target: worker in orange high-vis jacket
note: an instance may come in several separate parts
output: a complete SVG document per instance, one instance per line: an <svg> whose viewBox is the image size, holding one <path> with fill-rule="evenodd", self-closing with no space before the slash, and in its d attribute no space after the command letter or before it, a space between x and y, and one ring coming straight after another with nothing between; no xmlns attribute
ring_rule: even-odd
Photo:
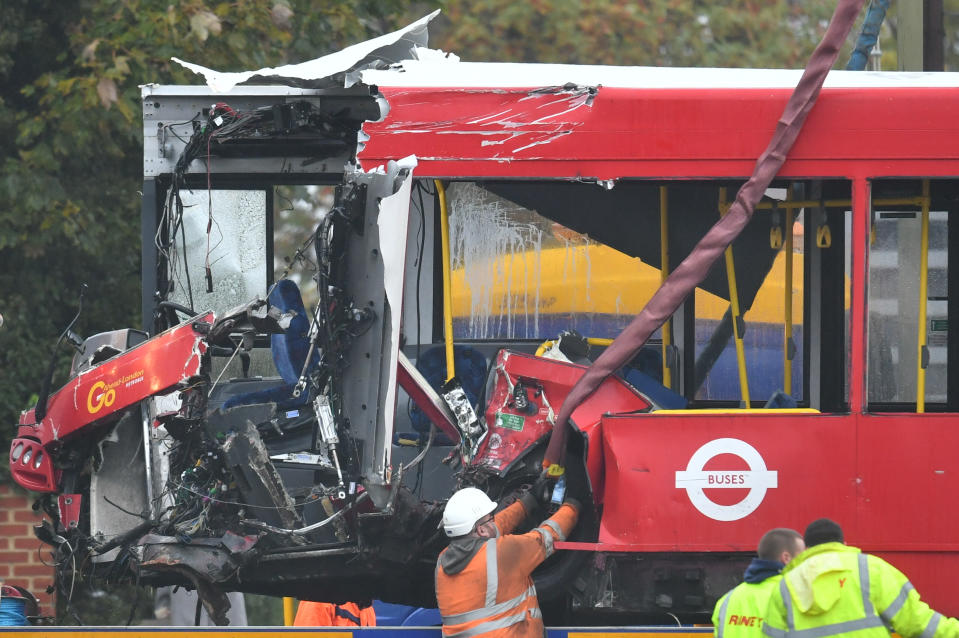
<svg viewBox="0 0 959 638"><path fill-rule="evenodd" d="M478 489L470 487L457 491L449 500L444 510L443 528L452 541L439 556L436 571L436 595L443 622L442 632L445 638L470 638L476 636L503 638L544 637L544 626L531 574L535 568L554 552L554 541L564 541L575 525L581 505L569 497L556 513L530 532L523 534L510 533L533 512L543 488L522 495L517 501L493 516L497 505Z"/></svg>
<svg viewBox="0 0 959 638"><path fill-rule="evenodd" d="M370 601L358 604L353 602L337 604L323 602L301 601L298 606L293 626L307 627L364 626L376 626L376 618L374 609Z"/></svg>

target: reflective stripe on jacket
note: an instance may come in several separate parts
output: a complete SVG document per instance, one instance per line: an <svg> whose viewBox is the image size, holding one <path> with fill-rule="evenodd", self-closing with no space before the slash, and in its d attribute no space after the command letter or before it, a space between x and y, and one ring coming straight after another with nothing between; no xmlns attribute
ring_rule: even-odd
<svg viewBox="0 0 959 638"><path fill-rule="evenodd" d="M486 541L462 571L448 575L438 563L436 573L436 592L439 609L443 618L443 634L445 638L470 638L474 636L509 637L544 636L544 628L531 572L552 553L554 540L564 540L577 521L577 509L565 503L555 515L530 532L520 535L508 534L526 518L527 512L522 502L517 501L493 517L501 535Z"/></svg>
<svg viewBox="0 0 959 638"><path fill-rule="evenodd" d="M762 636L762 624L770 598L777 590L782 576L774 575L758 583L742 583L725 594L717 603L712 618L715 638L757 638Z"/></svg>
<svg viewBox="0 0 959 638"><path fill-rule="evenodd" d="M298 606L294 621L294 626L319 627L344 626L376 626L375 613L373 606L361 608L355 603L347 602L340 605L322 602L301 601Z"/></svg>
<svg viewBox="0 0 959 638"><path fill-rule="evenodd" d="M819 638L847 635L857 638L887 638L893 629L902 637L942 638L959 636L959 620L942 616L927 605L900 571L880 558L862 553L859 549L838 543L826 543L811 548L794 559L784 570L778 593L771 596L763 630L770 638Z"/></svg>

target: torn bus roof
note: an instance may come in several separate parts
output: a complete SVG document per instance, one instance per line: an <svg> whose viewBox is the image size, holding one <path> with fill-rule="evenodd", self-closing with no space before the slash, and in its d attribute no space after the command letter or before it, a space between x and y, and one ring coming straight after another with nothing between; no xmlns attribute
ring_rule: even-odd
<svg viewBox="0 0 959 638"><path fill-rule="evenodd" d="M426 48L428 24L436 12L404 28L309 62L240 73L222 73L188 63L180 63L203 75L212 89L242 95L236 84L252 82L311 88L331 100L337 87L367 88L379 107L380 117L367 113L350 158L366 168L415 153L420 161L420 176L468 177L477 174L474 162L483 162L485 175L508 177L532 177L522 161L540 161L539 172L566 179L606 181L647 173L653 165L661 177L696 177L699 158L710 157L725 164L722 174L739 180L747 175L775 129L779 109L769 108L771 91L784 104L801 76L802 70L698 68L620 67L589 65L462 62L454 55ZM829 137L829 148L808 149L801 139L783 170L784 175L811 153L848 158L871 156L877 147L901 148L888 140L889 130L896 130L895 122L875 122L869 112L854 112L841 102L850 98L849 90L929 88L931 101L936 90L959 88L959 73L899 73L830 71L824 82L824 97L817 111L842 111L843 126ZM930 122L928 138L902 142L905 156L910 142L922 153L952 122ZM675 127L676 113L682 113L689 126ZM903 118L912 118L912 105L902 105ZM543 169L543 160L553 160L551 168ZM229 170L229 163L221 161L219 170Z"/></svg>
<svg viewBox="0 0 959 638"><path fill-rule="evenodd" d="M186 68L204 76L209 86L217 92L228 91L238 84L253 81L258 83L285 84L300 87L323 88L337 85L348 87L355 83L358 73L366 68L374 68L411 57L413 48L426 45L428 38L427 25L440 12L437 10L402 29L359 43L310 61L273 68L268 67L254 71L236 72L220 72L175 58L171 58Z"/></svg>
<svg viewBox="0 0 959 638"><path fill-rule="evenodd" d="M317 88L335 86L333 79L338 76L365 84L378 87L508 89L574 85L645 89L791 89L795 87L803 73L803 69L784 69L622 66L492 62L463 62L456 55L426 47L428 23L437 15L437 10L407 27L307 62L243 72L221 72L174 58L176 62L203 76L214 91L226 92L241 84L268 84ZM959 74L942 72L883 72L830 70L822 88L959 88Z"/></svg>

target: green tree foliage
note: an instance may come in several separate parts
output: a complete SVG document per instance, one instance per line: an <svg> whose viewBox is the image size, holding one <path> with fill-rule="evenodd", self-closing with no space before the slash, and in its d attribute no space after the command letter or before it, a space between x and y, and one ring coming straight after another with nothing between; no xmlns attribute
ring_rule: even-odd
<svg viewBox="0 0 959 638"><path fill-rule="evenodd" d="M573 0L530 0L521 3L508 0L448 0L445 10L447 19L432 43L472 61L546 62L588 64L790 68L802 68L825 29L835 5L835 0L792 1L732 0L720 3L700 0L641 0L637 2L606 0L584 3Z"/></svg>
<svg viewBox="0 0 959 638"><path fill-rule="evenodd" d="M35 400L56 338L74 315L81 282L90 285L76 332L85 335L140 323L140 189L142 181L142 132L139 84L150 83L198 83L200 79L169 60L172 55L219 69L241 70L310 59L393 28L399 0L235 0L228 2L129 0L1 0L0 5L0 313L5 321L0 328L0 450L7 450L19 412ZM85 622L124 624L135 610L134 621L151 612L150 591L128 586L102 586L83 581L76 584L72 608ZM64 381L71 349L61 346L55 387ZM59 616L62 623L78 622L61 600ZM0 478L8 469L1 463Z"/></svg>
<svg viewBox="0 0 959 638"><path fill-rule="evenodd" d="M599 0L587 3L570 0L532 0L520 3L503 0L445 0L444 14L431 30L431 45L457 54L469 61L540 62L587 64L787 68L802 68L826 28L837 0L775 0L767 2L752 0L731 0L722 4L700 0ZM945 71L959 70L959 0L943 0ZM900 6L909 11L913 4L892 0L881 31L881 70L897 70L896 36ZM837 61L837 68L844 68L859 28L858 24Z"/></svg>
<svg viewBox="0 0 959 638"><path fill-rule="evenodd" d="M945 40L945 53L944 57L945 65L945 70L950 71L959 70L959 0L944 0L943 4L944 12L943 20Z"/></svg>
<svg viewBox="0 0 959 638"><path fill-rule="evenodd" d="M76 332L86 335L123 326L139 326L139 220L142 161L142 132L139 84L150 83L200 83L197 77L169 60L174 56L224 70L242 70L311 59L398 26L400 0L234 0L230 2L133 0L4 0L0 5L0 312L4 319L0 332L0 445L5 450L20 412L38 391L55 339L74 314L81 282L90 285ZM63 383L70 348L63 347L57 383Z"/></svg>

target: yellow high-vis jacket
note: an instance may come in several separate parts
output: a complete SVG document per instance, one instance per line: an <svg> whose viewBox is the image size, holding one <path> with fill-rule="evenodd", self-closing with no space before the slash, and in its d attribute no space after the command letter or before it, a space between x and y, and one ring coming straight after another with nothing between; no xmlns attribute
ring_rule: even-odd
<svg viewBox="0 0 959 638"><path fill-rule="evenodd" d="M762 634L762 626L770 597L777 591L782 577L777 574L757 583L744 582L728 592L717 602L712 618L715 638L760 638Z"/></svg>
<svg viewBox="0 0 959 638"><path fill-rule="evenodd" d="M959 637L959 621L939 614L922 601L913 586L900 571L880 558L862 553L859 549L839 543L825 543L808 549L793 560L785 569L777 591L770 598L763 627L764 634L772 638L826 638L832 636L848 636L856 638L888 638L892 630L904 638L946 638Z"/></svg>

